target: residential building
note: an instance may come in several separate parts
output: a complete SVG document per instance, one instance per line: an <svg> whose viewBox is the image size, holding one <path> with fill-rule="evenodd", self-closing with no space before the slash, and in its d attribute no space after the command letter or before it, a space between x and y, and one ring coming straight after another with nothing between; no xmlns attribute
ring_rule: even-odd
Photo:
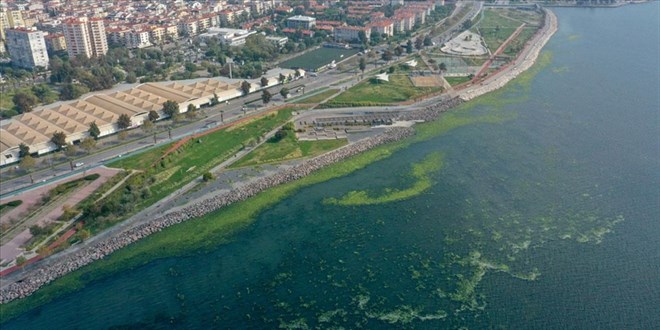
<svg viewBox="0 0 660 330"><path fill-rule="evenodd" d="M299 29L297 28L304 29L310 29L316 25L316 18L312 17L297 15L286 19L287 26L288 28Z"/></svg>
<svg viewBox="0 0 660 330"><path fill-rule="evenodd" d="M45 39L46 46L48 51L54 52L59 51L66 50L66 42L63 34L61 33L57 33L53 34L49 34L44 37Z"/></svg>
<svg viewBox="0 0 660 330"><path fill-rule="evenodd" d="M0 13L0 39L5 40L5 32L9 29L22 27L26 27L22 14L20 10L16 10L12 11L2 10Z"/></svg>
<svg viewBox="0 0 660 330"><path fill-rule="evenodd" d="M334 35L335 41L346 41L350 42L355 41L361 41L361 34L364 33L365 41L369 41L371 34L371 29L368 27L346 26L341 26L334 29Z"/></svg>
<svg viewBox="0 0 660 330"><path fill-rule="evenodd" d="M376 33L382 35L393 36L394 32L394 24L392 20L386 19L384 20L376 21L369 24L368 27L370 27L372 33Z"/></svg>
<svg viewBox="0 0 660 330"><path fill-rule="evenodd" d="M279 47L283 47L287 42L289 40L288 37L271 36L267 36L266 39L267 40L273 43Z"/></svg>
<svg viewBox="0 0 660 330"><path fill-rule="evenodd" d="M103 20L99 18L88 19L85 17L80 18L72 18L64 21L62 25L64 34L66 40L67 50L70 57L74 57L80 55L84 55L90 58L106 54L108 49L107 38L105 31L105 26Z"/></svg>
<svg viewBox="0 0 660 330"><path fill-rule="evenodd" d="M150 34L149 30L140 30L138 31L129 31L125 36L125 44L127 48L141 48L148 47L152 45L150 41Z"/></svg>
<svg viewBox="0 0 660 330"><path fill-rule="evenodd" d="M35 29L18 28L6 30L6 36L7 48L11 58L12 64L18 67L30 69L37 67L47 68L49 64L49 60L43 32Z"/></svg>

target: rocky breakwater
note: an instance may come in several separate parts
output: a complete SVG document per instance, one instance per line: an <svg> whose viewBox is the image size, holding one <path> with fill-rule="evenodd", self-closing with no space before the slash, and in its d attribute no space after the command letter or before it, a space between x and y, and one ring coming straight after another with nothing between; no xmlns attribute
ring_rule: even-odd
<svg viewBox="0 0 660 330"><path fill-rule="evenodd" d="M114 236L82 248L78 251L55 261L47 265L36 265L27 269L22 280L8 285L0 291L0 305L30 295L43 286L56 279L104 257L140 239L173 225L207 214L230 204L244 200L272 187L299 179L317 170L383 144L400 140L414 134L414 129L403 127L394 127L388 129L381 134L361 140L352 144L305 161L293 167L282 170L274 174L244 185L228 192L164 215L151 221L142 223L124 231ZM417 118L410 119L420 119L424 116L420 113Z"/></svg>
<svg viewBox="0 0 660 330"><path fill-rule="evenodd" d="M437 119L442 113L451 109L459 105L464 102L460 97L456 97L451 99L450 99L436 103L437 104L430 105L422 109L408 112L402 114L398 119L404 121L432 121Z"/></svg>

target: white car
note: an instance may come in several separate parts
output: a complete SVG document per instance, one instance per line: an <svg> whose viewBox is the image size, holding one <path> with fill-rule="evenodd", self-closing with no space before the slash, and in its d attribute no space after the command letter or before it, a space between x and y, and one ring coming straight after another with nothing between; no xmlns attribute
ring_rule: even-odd
<svg viewBox="0 0 660 330"><path fill-rule="evenodd" d="M77 162L79 163L75 163L74 166L76 167L80 167L84 165L84 163L82 162Z"/></svg>

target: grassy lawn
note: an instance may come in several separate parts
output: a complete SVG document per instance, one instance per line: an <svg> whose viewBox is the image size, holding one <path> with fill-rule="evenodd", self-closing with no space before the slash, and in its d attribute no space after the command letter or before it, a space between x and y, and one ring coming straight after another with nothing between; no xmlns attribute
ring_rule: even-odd
<svg viewBox="0 0 660 330"><path fill-rule="evenodd" d="M246 156L231 166L236 167L250 166L270 163L274 163L293 159L307 157L312 157L338 148L347 144L347 139L312 141L298 141L294 134L290 134L278 142L273 142L269 141L261 145L252 151Z"/></svg>
<svg viewBox="0 0 660 330"><path fill-rule="evenodd" d="M471 79L466 76L462 77L444 77L447 82L452 86L458 85L468 81Z"/></svg>
<svg viewBox="0 0 660 330"><path fill-rule="evenodd" d="M283 68L301 68L313 71L321 67L330 63L334 60L338 62L345 58L350 56L359 52L357 49L351 49L329 48L322 47L317 49L293 58L280 63L279 66Z"/></svg>
<svg viewBox="0 0 660 330"><path fill-rule="evenodd" d="M383 81L377 82L372 79L366 80L357 84L328 102L326 104L336 105L340 106L344 104L388 104L405 101L423 95L440 90L440 87L414 87L409 78L405 75L390 75L387 82Z"/></svg>
<svg viewBox="0 0 660 330"><path fill-rule="evenodd" d="M292 102L297 104L310 103L319 103L324 100L339 92L339 89L329 89L327 90L307 97L305 97Z"/></svg>
<svg viewBox="0 0 660 330"><path fill-rule="evenodd" d="M514 38L504 50L503 53L505 55L514 56L520 52L523 48L526 42L535 34L538 29L537 27L525 27L516 38Z"/></svg>
<svg viewBox="0 0 660 330"><path fill-rule="evenodd" d="M484 17L479 23L477 27L488 48L494 53L499 47L522 23L500 15L499 11L491 9L484 11Z"/></svg>
<svg viewBox="0 0 660 330"><path fill-rule="evenodd" d="M191 140L169 156L154 168L148 168L153 162L158 160L169 146L160 147L147 152L123 159L109 164L109 166L129 169L144 170L154 183L150 188L152 194L141 203L145 206L152 204L175 191L194 179L231 157L242 148L247 142L267 133L289 120L293 107L291 107L241 125L235 126L214 132L199 139Z"/></svg>

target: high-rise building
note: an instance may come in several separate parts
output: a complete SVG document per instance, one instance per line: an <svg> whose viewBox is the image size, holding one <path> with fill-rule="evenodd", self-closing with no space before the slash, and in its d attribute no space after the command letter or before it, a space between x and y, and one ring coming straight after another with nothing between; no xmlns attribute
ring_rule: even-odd
<svg viewBox="0 0 660 330"><path fill-rule="evenodd" d="M88 25L89 27L90 39L92 47L92 53L94 57L100 56L106 54L108 50L107 36L106 35L104 22L102 18L91 18Z"/></svg>
<svg viewBox="0 0 660 330"><path fill-rule="evenodd" d="M17 10L12 11L4 10L0 10L0 42L6 41L6 30L13 28L25 27L25 23L23 19L21 11ZM4 47L0 47L0 53L4 52Z"/></svg>
<svg viewBox="0 0 660 330"><path fill-rule="evenodd" d="M38 67L42 67L47 68L49 64L49 60L43 32L33 29L17 28L15 29L10 29L6 31L6 45L10 55L12 63L16 66L31 69Z"/></svg>
<svg viewBox="0 0 660 330"><path fill-rule="evenodd" d="M107 40L104 23L102 19L96 18L90 19L84 18L74 18L64 21L62 25L68 53L71 58L83 54L90 58L106 54L108 49Z"/></svg>

